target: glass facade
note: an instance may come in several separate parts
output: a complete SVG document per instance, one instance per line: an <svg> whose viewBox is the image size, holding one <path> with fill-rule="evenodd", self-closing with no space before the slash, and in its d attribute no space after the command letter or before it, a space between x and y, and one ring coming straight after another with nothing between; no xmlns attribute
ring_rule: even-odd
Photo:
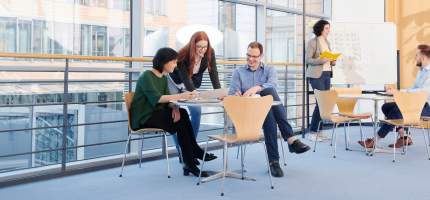
<svg viewBox="0 0 430 200"><path fill-rule="evenodd" d="M79 72L73 71L68 73L68 94L64 97L64 60L44 59L22 59L0 58L0 65L28 70L0 70L0 151L0 172L61 164L64 154L67 162L79 161L122 154L127 133L127 114L123 105L123 92L129 90L128 73L97 71L97 69L119 69L130 68L129 63L106 61L94 61L70 60L69 67L73 69L89 69ZM224 38L218 43L213 45L217 58L223 60L244 60L248 43L259 39L265 46L264 60L268 63L299 63L285 68L284 64L278 65L279 92L282 99L287 100L288 117L294 128L300 128L302 103L301 91L303 75L301 74L303 49L303 0L269 0L265 6L263 1L245 1L229 2L214 0L143 0L142 14L143 22L143 35L141 48L144 56L153 56L160 47L168 46L178 50L185 45L178 40L177 34L184 26L197 24L211 26L220 32ZM130 56L132 35L130 26L131 0L28 0L28 6L22 7L18 1L0 0L0 52L125 57ZM306 39L310 37L309 29L316 19L330 17L330 0L306 0ZM204 108L202 119L202 132L209 132L213 129L222 127L223 120L221 110ZM234 64L219 64L220 78L222 87L228 87L232 69L238 66ZM145 149L159 148L161 144L158 138L145 140ZM206 73L201 89L213 88ZM65 97L68 102L66 111L63 103ZM67 145L67 151L62 151L63 143ZM207 138L204 134L200 134L199 140ZM137 73L130 77L138 77Z"/></svg>

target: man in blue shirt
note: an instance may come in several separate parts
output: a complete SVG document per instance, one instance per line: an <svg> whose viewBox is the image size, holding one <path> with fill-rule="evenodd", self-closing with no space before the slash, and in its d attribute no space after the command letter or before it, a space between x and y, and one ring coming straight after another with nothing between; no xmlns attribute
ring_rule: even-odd
<svg viewBox="0 0 430 200"><path fill-rule="evenodd" d="M421 116L430 116L430 105L429 107L430 99L430 45L418 45L418 52L416 55L416 64L420 69L415 81L413 87L408 89L404 89L403 91L414 92L422 91L426 91L429 95L427 98L427 102L424 106L422 111ZM389 102L391 103L386 103L382 106L382 110L387 119L401 119L402 117L400 110L394 102ZM395 144L390 144L389 147L401 148L405 145L412 145L412 141L410 137L404 135L403 127L397 130L399 133L399 138ZM384 138L387 134L393 130L394 126L389 124L383 123L377 134L378 140ZM368 148L374 148L374 138L369 138L364 141L357 141L362 146ZM392 94L396 90L388 90L387 92Z"/></svg>
<svg viewBox="0 0 430 200"><path fill-rule="evenodd" d="M229 91L229 95L248 96L253 96L257 94L261 96L272 95L275 102L276 101L281 101L276 91L277 84L276 69L265 65L261 61L263 52L263 48L261 44L257 42L252 42L248 45L247 54L247 65L238 68L233 71L232 79ZM279 156L277 140L277 125L278 125L282 136L288 143L290 152L299 153L303 153L309 150L311 148L294 137L294 133L286 118L286 112L284 106L281 104L272 107L267 116L263 125L263 128L271 172L274 177L283 177L283 172L279 164Z"/></svg>

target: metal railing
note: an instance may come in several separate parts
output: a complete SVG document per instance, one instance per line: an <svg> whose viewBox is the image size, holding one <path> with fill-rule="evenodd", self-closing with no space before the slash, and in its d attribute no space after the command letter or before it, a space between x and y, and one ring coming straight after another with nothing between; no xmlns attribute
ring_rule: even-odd
<svg viewBox="0 0 430 200"><path fill-rule="evenodd" d="M31 93L27 95L32 97L31 103L25 103L17 104L13 102L11 103L0 104L0 109L14 109L30 107L32 116L35 107L56 106L60 106L62 111L59 115L63 117L60 125L53 125L38 127L34 127L32 123L29 127L10 129L0 127L0 134L22 132L27 131L31 132L52 129L61 130L62 143L59 147L39 150L32 149L31 151L0 154L0 160L6 158L27 155L33 155L46 152L61 152L61 159L58 161L61 166L61 171L57 173L64 173L67 169L67 154L69 150L76 151L81 148L98 146L112 144L124 143L126 138L89 144L68 146L67 141L71 139L68 135L70 129L87 126L123 123L124 131L128 131L126 118L119 120L111 120L95 122L74 123L70 122L69 111L69 106L109 104L121 104L122 111L126 112L122 106L123 100L121 99L76 102L71 99L71 95L77 93L69 90L72 84L99 83L118 83L123 84L122 91L115 90L114 93L132 91L138 74L149 67L152 58L148 57L140 58L115 57L82 56L64 55L28 54L0 53L0 58L11 58L15 60L7 60L7 62L13 62L22 59L37 59L37 61L30 61L24 66L9 66L6 64L0 66L0 73L62 73L64 79L50 79L52 78L38 79L0 80L0 97L3 95L23 96L15 91L5 94L1 94L1 85L8 85L37 84L62 84L62 93L57 95L61 98L56 101L45 103L36 103L34 99L36 95ZM278 72L278 77L279 85L278 92L281 97L287 110L287 117L295 126L296 130L304 132L308 116L305 98L307 93L301 89L305 83L302 72L303 64L280 62L268 62L267 64L271 66L275 66ZM244 60L217 60L218 70L222 87L228 87L233 69L246 63ZM123 79L105 77L96 79L90 77L77 79L70 77L80 73L101 74L124 74ZM108 63L102 63L95 67L83 67L81 63L85 61L98 61L121 62L123 67L103 67L103 65L108 65ZM31 66L35 62L39 62L42 58L49 62L56 61L62 61L65 66ZM206 73L202 85L201 89L209 89L212 87ZM221 110L203 112L203 116L222 114ZM203 130L200 132L222 130L222 125L218 128L214 127ZM140 67L131 67L133 63L142 63ZM80 63L80 66L73 66L74 63ZM295 109L295 112L291 112L287 109ZM85 90L81 93L88 93ZM291 113L296 113L292 116L291 117ZM35 167L31 164L30 168ZM36 137L31 133L32 137Z"/></svg>

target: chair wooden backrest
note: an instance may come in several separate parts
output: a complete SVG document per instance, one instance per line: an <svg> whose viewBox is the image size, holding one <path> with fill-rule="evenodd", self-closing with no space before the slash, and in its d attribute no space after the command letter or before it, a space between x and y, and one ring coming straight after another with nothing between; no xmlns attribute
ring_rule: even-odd
<svg viewBox="0 0 430 200"><path fill-rule="evenodd" d="M229 96L225 97L223 101L224 108L227 114L230 118L235 128L236 132L236 142L247 141L255 141L261 139L261 130L265 119L272 105L273 101L273 97L269 95L269 96L260 97L256 98L251 97Z"/></svg>
<svg viewBox="0 0 430 200"><path fill-rule="evenodd" d="M424 106L426 102L428 96L427 92L422 91L420 92L395 92L394 94L394 98L395 102L399 108L403 118L403 123L409 125L413 125L420 124L421 114Z"/></svg>
<svg viewBox="0 0 430 200"><path fill-rule="evenodd" d="M321 91L316 89L314 90L317 103L319 108L320 116L322 120L326 120L330 121L331 119L332 113L334 108L336 104L337 99L337 95L336 91L332 90Z"/></svg>
<svg viewBox="0 0 430 200"><path fill-rule="evenodd" d="M349 114L353 114L355 106L357 102L357 99L355 98L337 98L337 103L338 109L340 113ZM335 92L336 90L337 95L361 95L362 93L362 89L357 87L353 87L355 88L332 88Z"/></svg>
<svg viewBox="0 0 430 200"><path fill-rule="evenodd" d="M134 96L134 92L127 92L126 94L125 92L124 99L125 103L128 116L128 126L131 131L133 131L131 127L131 114L130 110L132 101Z"/></svg>

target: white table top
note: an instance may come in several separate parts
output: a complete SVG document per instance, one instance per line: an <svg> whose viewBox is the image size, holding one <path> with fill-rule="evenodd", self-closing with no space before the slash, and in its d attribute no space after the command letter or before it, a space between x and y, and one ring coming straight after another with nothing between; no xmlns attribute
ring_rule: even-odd
<svg viewBox="0 0 430 200"><path fill-rule="evenodd" d="M174 103L180 106L193 106L198 105L204 107L223 107L223 102L219 100L188 100L186 101L172 101L172 103ZM280 105L283 103L279 101L273 101L272 106L276 105Z"/></svg>
<svg viewBox="0 0 430 200"><path fill-rule="evenodd" d="M392 100L395 98L392 96L386 96L373 94L369 94L353 95L341 94L337 96L339 97L337 98L350 98L359 99L376 100Z"/></svg>

